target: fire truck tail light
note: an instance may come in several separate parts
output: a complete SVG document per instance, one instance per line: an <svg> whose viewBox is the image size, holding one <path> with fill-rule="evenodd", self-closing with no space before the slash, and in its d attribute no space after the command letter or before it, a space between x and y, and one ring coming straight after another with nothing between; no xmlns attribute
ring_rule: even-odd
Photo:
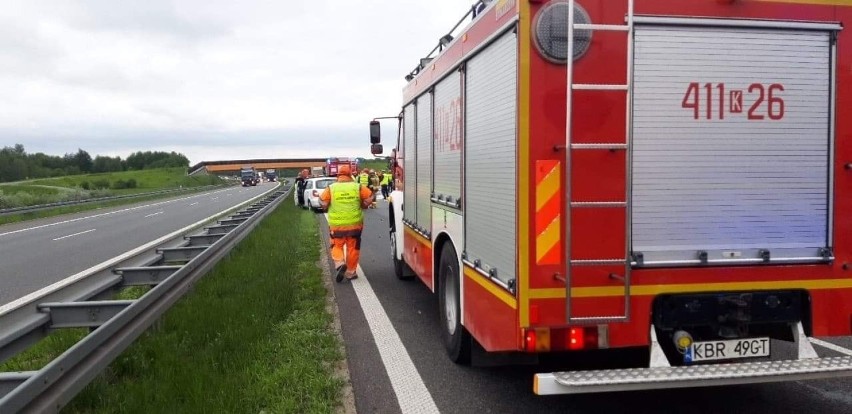
<svg viewBox="0 0 852 414"><path fill-rule="evenodd" d="M574 350L595 349L599 348L599 330L598 326L588 326L584 327L571 327L566 330L566 348L570 350Z"/></svg>
<svg viewBox="0 0 852 414"><path fill-rule="evenodd" d="M549 328L528 328L524 330L524 350L527 352L545 352L551 350L551 333Z"/></svg>
<svg viewBox="0 0 852 414"><path fill-rule="evenodd" d="M531 329L526 329L524 337L524 347L525 351L530 352L534 352L536 348L536 335L535 330Z"/></svg>
<svg viewBox="0 0 852 414"><path fill-rule="evenodd" d="M569 335L568 348L572 350L576 350L583 349L585 344L584 335L584 328L569 328Z"/></svg>
<svg viewBox="0 0 852 414"><path fill-rule="evenodd" d="M608 325L594 325L589 326L560 328L553 329L544 327L530 328L526 328L522 330L523 351L527 352L545 352L552 351L603 349L609 348L608 331Z"/></svg>

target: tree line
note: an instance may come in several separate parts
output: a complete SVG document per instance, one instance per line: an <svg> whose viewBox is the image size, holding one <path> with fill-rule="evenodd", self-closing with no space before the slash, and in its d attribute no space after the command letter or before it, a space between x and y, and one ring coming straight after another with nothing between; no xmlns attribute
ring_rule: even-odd
<svg viewBox="0 0 852 414"><path fill-rule="evenodd" d="M150 151L140 151L132 153L125 160L118 156L114 157L97 155L93 158L89 153L81 149L74 153L67 153L63 156L49 155L40 152L32 154L26 152L23 144L17 144L12 147L5 146L0 151L0 182L17 181L27 179L42 178L91 173L111 172L159 168L178 167L186 168L190 165L188 158L182 154L174 152Z"/></svg>

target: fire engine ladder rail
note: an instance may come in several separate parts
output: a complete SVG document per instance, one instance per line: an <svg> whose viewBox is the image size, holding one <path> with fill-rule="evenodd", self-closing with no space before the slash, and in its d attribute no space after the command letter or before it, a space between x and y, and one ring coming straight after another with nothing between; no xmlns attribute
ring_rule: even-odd
<svg viewBox="0 0 852 414"><path fill-rule="evenodd" d="M571 231L567 234L565 243L566 271L565 279L566 289L566 323L594 324L629 321L630 317L631 265L630 253L631 227L630 217L631 213L631 159L630 150L632 138L631 129L632 83L633 62L634 0L627 0L626 24L622 25L575 23L575 0L569 0L567 68L566 115L566 134L565 203L567 211L566 228L571 229L572 211L576 208L619 208L625 210L625 248L623 258L593 258L573 259L571 252ZM626 32L627 39L626 84L586 84L573 82L574 30L590 30ZM622 92L626 93L626 104L625 139L624 143L572 143L572 126L573 90L597 91L605 93ZM571 183L573 163L572 158L573 151L584 151L593 150L626 151L625 162L625 201L573 200ZM624 285L624 313L620 315L572 316L571 276L573 266L610 266L621 263L624 267L623 275L610 275L611 277L622 281Z"/></svg>

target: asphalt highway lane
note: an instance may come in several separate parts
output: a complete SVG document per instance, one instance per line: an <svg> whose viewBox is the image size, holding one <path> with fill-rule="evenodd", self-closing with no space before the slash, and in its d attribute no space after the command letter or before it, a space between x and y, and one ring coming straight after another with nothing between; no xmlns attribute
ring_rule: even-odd
<svg viewBox="0 0 852 414"><path fill-rule="evenodd" d="M172 232L241 203L271 189L276 183L265 183L255 187L231 187L194 194L80 213L0 226L0 306Z"/></svg>
<svg viewBox="0 0 852 414"><path fill-rule="evenodd" d="M364 274L396 331L439 411L443 413L775 413L817 412L822 413L852 413L852 379L842 379L751 385L562 396L536 396L531 389L534 373L628 364L638 366L647 362L646 350L630 350L616 353L591 353L568 356L548 356L538 364L491 367L466 367L453 364L446 356L441 340L436 297L419 281L399 281L393 274L388 237L387 204L380 200L378 209L366 211L366 225L362 242L361 265ZM401 409L391 381L351 282L334 284L357 409L359 413L400 413ZM815 346L820 355L839 355ZM852 349L852 342L847 338L839 342ZM318 215L325 236L325 220Z"/></svg>

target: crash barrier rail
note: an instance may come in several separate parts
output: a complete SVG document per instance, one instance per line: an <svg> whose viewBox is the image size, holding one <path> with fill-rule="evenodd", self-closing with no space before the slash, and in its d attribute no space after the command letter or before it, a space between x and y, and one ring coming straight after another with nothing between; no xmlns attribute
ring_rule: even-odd
<svg viewBox="0 0 852 414"><path fill-rule="evenodd" d="M156 195L192 191L202 191L222 187L224 185L207 185L209 186L190 187L131 194L115 196L66 201L53 203L3 209L0 209L0 216L12 214L16 214L32 212L60 207L98 202L105 202L123 199L137 198Z"/></svg>
<svg viewBox="0 0 852 414"><path fill-rule="evenodd" d="M84 338L39 370L23 372L0 372L0 413L39 412L57 412L63 407L190 289L192 285L219 261L289 194L290 190L279 186L220 215L214 225L202 226L211 222L193 224L194 235L184 229L166 237L170 240L144 246L87 273L73 276L0 308L0 362L7 360L36 343L52 331L64 328L87 328L91 330ZM150 290L136 300L109 300L118 292L130 286L152 286Z"/></svg>

